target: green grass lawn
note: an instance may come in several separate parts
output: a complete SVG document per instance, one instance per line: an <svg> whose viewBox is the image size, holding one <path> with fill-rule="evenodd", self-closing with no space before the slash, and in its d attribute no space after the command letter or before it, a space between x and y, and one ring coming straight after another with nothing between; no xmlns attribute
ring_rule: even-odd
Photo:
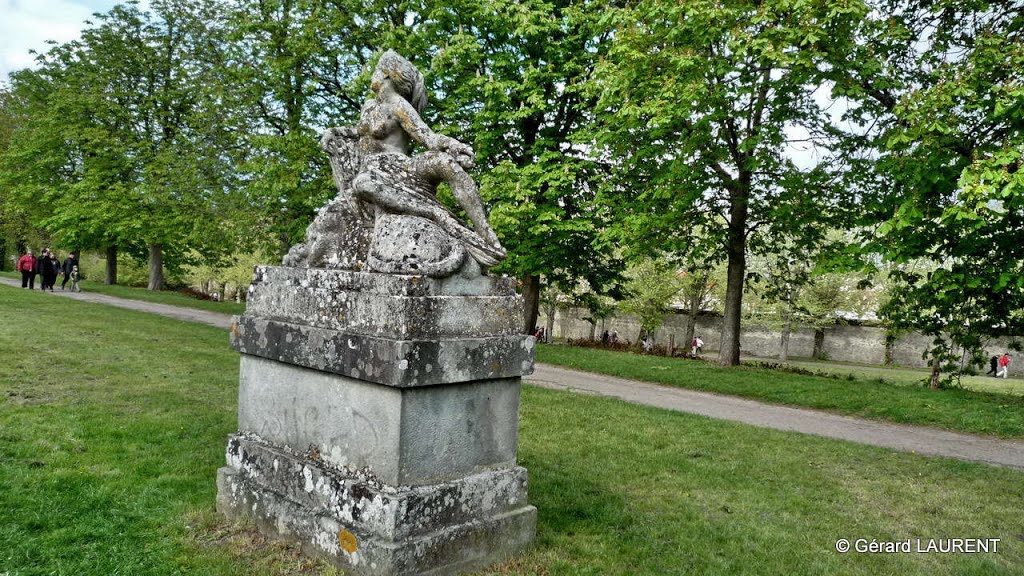
<svg viewBox="0 0 1024 576"><path fill-rule="evenodd" d="M83 291L123 298L192 308L232 315L242 314L245 308L245 303L225 302L218 302L194 298L184 294L173 291L152 291L142 288L114 285L107 285L100 282L86 280L81 282L81 287ZM21 275L13 272L0 272L0 276L20 279ZM61 275L58 279L58 284L63 280ZM38 287L39 280L37 276L36 282ZM55 290L61 290L58 285Z"/></svg>
<svg viewBox="0 0 1024 576"><path fill-rule="evenodd" d="M527 555L488 571L493 574L650 575L675 574L727 575L828 574L873 575L1010 575L1024 573L1024 472L944 459L922 457L632 405L609 399L525 387L522 398L519 460L530 470L530 499L539 509L537 544ZM321 565L300 558L293 548L266 542L245 527L221 524L213 513L216 469L222 465L226 435L236 427L237 359L223 330L116 308L60 299L0 285L0 512L0 575L223 575L331 573ZM839 554L834 549L837 538L899 539L916 538L1001 538L997 554Z"/></svg>
<svg viewBox="0 0 1024 576"><path fill-rule="evenodd" d="M959 389L936 391L919 386L902 385L875 380L804 375L750 366L722 368L710 362L653 356L561 345L538 346L537 361L598 373L778 403L825 410L855 416L901 423L932 426L964 432L1024 438L1024 397Z"/></svg>
<svg viewBox="0 0 1024 576"><path fill-rule="evenodd" d="M851 375L860 380L881 379L896 384L917 386L926 381L931 372L926 368L892 367L874 365L814 360L807 358L789 359L786 364L799 368L844 377ZM982 375L963 375L960 384L967 389L983 392L992 392L1004 394L1024 395L1024 379L1011 374L1010 378L1005 379ZM767 358L759 358L756 361L778 364L778 360Z"/></svg>

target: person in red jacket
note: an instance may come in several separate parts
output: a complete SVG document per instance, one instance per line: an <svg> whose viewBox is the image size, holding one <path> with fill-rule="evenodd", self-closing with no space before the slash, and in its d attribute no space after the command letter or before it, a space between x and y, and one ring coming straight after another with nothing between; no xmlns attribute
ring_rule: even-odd
<svg viewBox="0 0 1024 576"><path fill-rule="evenodd" d="M22 273L22 288L34 289L34 281L36 274L36 265L37 261L30 249L18 261L16 265L16 270Z"/></svg>
<svg viewBox="0 0 1024 576"><path fill-rule="evenodd" d="M1010 363L1011 358L1008 353L1004 353L1004 355L999 358L999 364L1000 368L996 375L997 377L1008 378L1008 367Z"/></svg>

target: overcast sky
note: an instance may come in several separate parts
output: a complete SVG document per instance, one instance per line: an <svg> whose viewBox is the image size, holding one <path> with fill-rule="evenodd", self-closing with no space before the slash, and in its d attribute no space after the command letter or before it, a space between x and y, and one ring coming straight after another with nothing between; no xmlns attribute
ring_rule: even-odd
<svg viewBox="0 0 1024 576"><path fill-rule="evenodd" d="M9 72L34 65L34 57L29 50L44 52L48 49L47 40L55 40L62 43L78 38L86 20L94 13L107 11L120 2L116 0L0 0L0 81L6 81Z"/></svg>

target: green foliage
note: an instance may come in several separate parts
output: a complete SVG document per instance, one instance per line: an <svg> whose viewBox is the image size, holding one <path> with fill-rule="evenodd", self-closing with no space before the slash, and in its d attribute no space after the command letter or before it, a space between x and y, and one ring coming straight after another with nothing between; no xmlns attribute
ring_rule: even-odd
<svg viewBox="0 0 1024 576"><path fill-rule="evenodd" d="M665 260L645 259L627 269L624 286L627 296L618 306L622 312L635 315L639 320L644 333L653 334L664 320L664 315L672 310L670 306L679 295L685 284L682 275Z"/></svg>
<svg viewBox="0 0 1024 576"><path fill-rule="evenodd" d="M180 265L188 249L206 253L222 252L234 240L223 234L232 227L217 225L233 216L236 198L232 196L230 113L221 107L223 95L230 91L221 80L222 30L210 23L221 21L219 5L212 2L154 2L151 12L143 12L135 5L122 5L96 17L79 40L56 46L38 58L39 70L14 73L13 87L24 122L14 133L10 146L0 159L0 182L11 190L9 202L28 216L33 224L50 232L60 243L80 249L114 246L139 258L147 257L147 246L162 246L170 267Z"/></svg>
<svg viewBox="0 0 1024 576"><path fill-rule="evenodd" d="M245 155L238 168L243 190L252 212L250 249L264 249L280 256L293 244L302 240L304 230L314 216L315 210L335 194L325 155L318 145L318 129L340 118L350 124L356 119L364 86L357 89L350 84L367 63L365 37L351 20L363 9L314 0L273 0L266 2L234 2L225 22L228 31L226 79L238 89L233 101L245 118L235 136Z"/></svg>
<svg viewBox="0 0 1024 576"><path fill-rule="evenodd" d="M754 259L751 265L750 282L745 304L746 312L763 324L775 327L802 325L822 330L851 317L863 318L874 312L873 301L865 288L859 287L862 277L860 273L828 271L821 266L827 257L824 250L805 251L783 248L772 255Z"/></svg>
<svg viewBox="0 0 1024 576"><path fill-rule="evenodd" d="M645 0L611 10L606 18L615 26L614 41L591 87L599 96L600 125L593 133L597 156L614 159L615 176L604 193L616 207L618 222L612 234L636 253L656 249L688 255L711 262L729 260L725 305L725 331L722 362L735 365L739 357L739 318L748 249L756 254L770 253L782 239L807 245L820 241L824 225L839 221L849 197L829 174L838 167L825 160L810 168L795 165L787 151L795 139L808 140L827 152L834 139L829 135L834 121L814 96L824 71L819 39L842 42L867 8L858 2L769 1L760 3Z"/></svg>
<svg viewBox="0 0 1024 576"><path fill-rule="evenodd" d="M479 165L481 193L490 208L491 223L510 253L501 270L519 276L542 276L571 293L582 278L597 295L613 290L622 264L601 234L611 217L608 207L597 202L595 194L608 169L586 152L584 132L593 120L593 97L584 90L608 46L609 34L601 13L604 5L587 0L560 0L545 3L502 1L492 2L429 3L421 34L427 44L440 47L428 70L435 92L443 95L434 113L443 128L474 147Z"/></svg>
<svg viewBox="0 0 1024 576"><path fill-rule="evenodd" d="M248 287L252 280L254 266L264 264L273 259L270 255L259 253L242 253L215 263L205 263L187 267L185 271L184 277L190 286L208 293L219 292L223 290L222 297L226 297L229 287L236 300L240 301L245 297Z"/></svg>
<svg viewBox="0 0 1024 576"><path fill-rule="evenodd" d="M618 306L616 301L608 297L595 294L592 292L588 292L577 298L576 303L582 306L590 315L584 319L595 325L611 317L615 312Z"/></svg>
<svg viewBox="0 0 1024 576"><path fill-rule="evenodd" d="M697 313L710 310L719 311L724 298L725 278L725 266L719 265L711 268L693 268L683 271L680 277L681 283L680 294L684 302L688 304L691 313Z"/></svg>
<svg viewBox="0 0 1024 576"><path fill-rule="evenodd" d="M1024 148L1024 75L1024 15L1016 3L999 1L918 3L895 0L880 3L882 8L864 21L860 36L864 41L842 55L843 61L857 63L838 73L835 91L851 99L848 117L873 128L851 136L851 147L861 155L866 147L878 160L851 174L866 193L864 223L871 232L865 247L896 264L891 274L891 298L882 310L895 327L919 330L935 339L929 354L941 369L956 374L980 358L981 347L987 338L1024 333L1024 218L1024 192L1019 169ZM923 269L910 263L927 262Z"/></svg>
<svg viewBox="0 0 1024 576"><path fill-rule="evenodd" d="M21 255L16 253L17 243L26 241L32 232L28 218L24 211L11 200L9 188L0 184L0 256L4 261L0 263L0 270L13 269L8 261L12 257L16 258ZM0 156L4 155L10 146L13 135L26 119L18 113L17 97L8 85L0 81Z"/></svg>

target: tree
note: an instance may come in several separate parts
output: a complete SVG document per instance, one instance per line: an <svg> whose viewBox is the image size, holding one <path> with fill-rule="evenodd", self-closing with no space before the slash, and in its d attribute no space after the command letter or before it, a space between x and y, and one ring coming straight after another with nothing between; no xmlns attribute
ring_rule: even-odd
<svg viewBox="0 0 1024 576"><path fill-rule="evenodd" d="M766 259L766 273L763 279L764 283L763 294L766 300L775 305L759 310L762 318L776 317L781 331L779 351L779 360L788 361L790 338L794 325L802 323L811 316L802 305L802 298L806 290L812 282L811 266L809 262L795 258L791 253L781 252L775 256Z"/></svg>
<svg viewBox="0 0 1024 576"><path fill-rule="evenodd" d="M589 291L576 297L575 300L576 304L586 309L589 315L585 318L591 325L589 337L591 341L595 340L599 322L604 333L606 320L614 314L617 308L617 304L615 300L608 296L600 295Z"/></svg>
<svg viewBox="0 0 1024 576"><path fill-rule="evenodd" d="M544 329L544 337L543 342L551 343L553 337L553 333L556 314L559 308L564 306L563 300L567 298L556 286L548 284L540 293L540 305L546 317L546 321Z"/></svg>
<svg viewBox="0 0 1024 576"><path fill-rule="evenodd" d="M239 166L244 192L255 218L252 223L254 247L281 256L301 238L314 213L336 192L332 183L326 157L318 145L320 129L329 125L352 124L356 121L367 86L359 77L369 69L371 55L384 43L378 28L382 10L401 11L398 4L311 0L243 0L234 4L228 16L229 84L239 87L234 102L247 122L237 135L244 154Z"/></svg>
<svg viewBox="0 0 1024 576"><path fill-rule="evenodd" d="M833 56L850 64L835 70L833 92L851 102L846 116L866 128L849 135L851 153L874 158L854 174L865 199L866 249L892 262L890 299L883 312L896 329L914 329L933 337L931 386L939 388L941 371L952 372L951 383L964 364L979 359L984 339L1024 332L1024 213L1024 190L1020 168L1024 141L1024 18L1018 2L998 1L920 3L903 0L881 0L860 28L858 43ZM923 271L909 263L931 262Z"/></svg>
<svg viewBox="0 0 1024 576"><path fill-rule="evenodd" d="M595 340L598 322L602 323L602 331L604 321L616 311L617 307L616 298L622 298L624 294L621 284L616 284L607 288L607 294L601 294L593 290L585 279L581 279L568 291L564 290L562 285L544 281L541 296L541 304L548 318L548 323L546 329L549 334L553 328L553 315L548 313L554 311L557 305L587 310L588 316L584 318L591 325L589 339Z"/></svg>
<svg viewBox="0 0 1024 576"><path fill-rule="evenodd" d="M627 297L619 304L619 309L626 313L635 315L641 323L641 334L637 337L638 342L644 334L653 335L663 322L665 314L671 311L670 305L678 296L684 285L684 281L679 272L665 260L645 259L634 264L626 270L624 289Z"/></svg>
<svg viewBox="0 0 1024 576"><path fill-rule="evenodd" d="M65 136L61 117L69 111L57 104L61 90L57 75L63 70L59 68L53 71L38 71L24 70L12 73L7 110L12 117L17 118L5 147L0 153L0 186L3 190L2 202L5 214L18 229L14 236L23 241L29 228L42 229L43 236L47 235L44 223L50 212L51 199L70 192L71 186L81 179L82 153Z"/></svg>
<svg viewBox="0 0 1024 576"><path fill-rule="evenodd" d="M569 294L582 279L599 295L613 288L623 265L601 233L610 220L610 210L596 201L597 186L606 176L608 168L588 154L582 135L592 120L595 97L585 90L597 64L605 55L611 34L601 15L605 5L586 0L558 0L546 3L503 1L483 3L474 1L431 3L420 25L422 42L439 50L431 60L429 78L436 93L444 95L434 110L442 129L473 145L477 155L480 191L490 208L491 222L510 254L499 270L520 277L526 307L523 330L531 333L536 325L542 276Z"/></svg>
<svg viewBox="0 0 1024 576"><path fill-rule="evenodd" d="M39 59L40 71L15 74L15 88L24 91L31 120L18 134L2 162L18 203L30 208L37 225L51 231L64 245L85 248L107 247L108 267L114 265L119 248L150 261L150 290L162 287L164 264L177 266L190 248L203 252L230 251L232 242L222 234L228 227L218 225L232 213L230 134L224 120L232 116L219 106L226 88L219 73L222 67L218 5L211 2L154 1L153 13L143 12L133 5L119 6L95 17L97 22L84 30L80 40L54 47Z"/></svg>
<svg viewBox="0 0 1024 576"><path fill-rule="evenodd" d="M814 234L815 242L808 244L781 241L776 243L775 252L756 257L751 269L750 291L755 292L756 300L748 308L760 321L781 330L779 358L784 361L788 359L790 338L793 328L800 325L813 328L815 332L813 357L819 358L824 340L824 329L844 320L847 315L862 315L866 312L858 285L863 279L863 274L845 270L851 263L843 261L850 250L850 234L838 231L819 230ZM810 235L805 230L802 234L805 240Z"/></svg>
<svg viewBox="0 0 1024 576"><path fill-rule="evenodd" d="M27 235L26 227L27 219L26 215L8 198L9 192L6 186L0 185L0 271L7 269L9 253L15 257L19 256ZM0 157L4 154L10 146L12 136L16 129L25 119L18 115L16 97L10 86L0 83Z"/></svg>
<svg viewBox="0 0 1024 576"><path fill-rule="evenodd" d="M722 280L721 276L724 271L722 267L709 268L705 267L694 267L683 272L682 277L681 293L688 310L687 320L685 328L683 343L687 345L692 342L695 335L696 322L699 313L711 306L716 291Z"/></svg>
<svg viewBox="0 0 1024 576"><path fill-rule="evenodd" d="M594 89L600 93L601 126L595 135L598 156L617 159L619 177L607 191L619 210L623 240L680 254L728 262L720 364L738 365L741 312L748 247L770 253L774 237L781 232L803 244L815 241L801 234L817 228L808 224L837 219L846 199L830 171L839 168L824 160L811 167L800 167L791 158L787 148L796 141L808 141L828 151L832 120L815 97L825 53L817 47L819 39L842 39L866 10L859 2L772 1L762 2L732 2L644 0L610 12L616 27L614 42L595 77Z"/></svg>

